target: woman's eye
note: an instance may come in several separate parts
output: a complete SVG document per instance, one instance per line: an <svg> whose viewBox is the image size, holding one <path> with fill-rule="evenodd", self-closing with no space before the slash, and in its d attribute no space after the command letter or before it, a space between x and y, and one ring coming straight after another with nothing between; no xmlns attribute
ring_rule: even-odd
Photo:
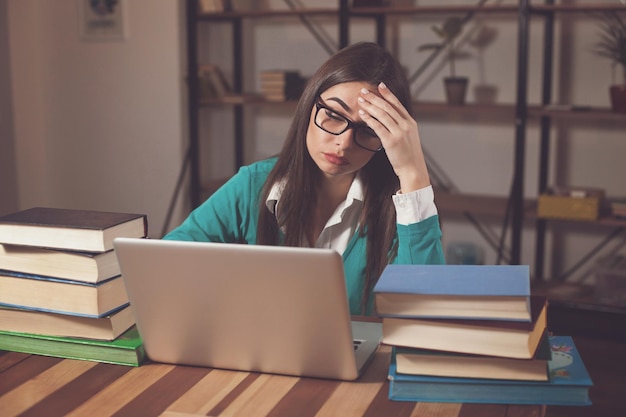
<svg viewBox="0 0 626 417"><path fill-rule="evenodd" d="M368 127L363 127L360 129L360 133L361 133L368 137L372 138L376 138L378 137L375 131L372 129Z"/></svg>
<svg viewBox="0 0 626 417"><path fill-rule="evenodd" d="M326 109L325 108L325 113L327 117L336 121L344 122L345 120L342 116L330 110Z"/></svg>

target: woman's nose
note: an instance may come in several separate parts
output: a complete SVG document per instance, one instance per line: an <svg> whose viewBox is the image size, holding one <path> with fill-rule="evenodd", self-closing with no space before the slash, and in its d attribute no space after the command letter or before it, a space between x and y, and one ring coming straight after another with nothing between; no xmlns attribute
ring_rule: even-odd
<svg viewBox="0 0 626 417"><path fill-rule="evenodd" d="M353 129L347 129L346 131L340 134L335 136L335 143L339 148L343 149L347 149L352 146L352 144L354 139L353 135L354 135Z"/></svg>

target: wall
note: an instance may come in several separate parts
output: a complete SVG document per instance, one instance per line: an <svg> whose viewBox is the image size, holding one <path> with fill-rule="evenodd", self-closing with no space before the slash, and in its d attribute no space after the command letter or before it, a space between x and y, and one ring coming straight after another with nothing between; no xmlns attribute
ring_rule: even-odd
<svg viewBox="0 0 626 417"><path fill-rule="evenodd" d="M186 132L184 110L184 29L180 3L169 0L134 0L126 2L127 36L125 40L105 41L88 41L80 38L78 1L7 0L14 123L14 137L19 209L39 205L100 210L148 213L150 236L160 236L182 159ZM173 221L177 223L181 216L179 207Z"/></svg>
<svg viewBox="0 0 626 417"><path fill-rule="evenodd" d="M17 198L16 170L14 158L13 129L12 108L9 94L0 94L0 214L12 212L17 210ZM9 62L8 35L8 25L6 1L0 0L0 62ZM0 65L0 92L10 91L11 87L10 73L8 65Z"/></svg>

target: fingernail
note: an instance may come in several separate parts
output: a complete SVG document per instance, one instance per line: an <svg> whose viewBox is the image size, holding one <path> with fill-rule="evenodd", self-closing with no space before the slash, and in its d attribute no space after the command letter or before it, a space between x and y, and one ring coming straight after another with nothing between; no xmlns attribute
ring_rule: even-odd
<svg viewBox="0 0 626 417"><path fill-rule="evenodd" d="M382 82L379 84L379 88L384 89L388 88L387 87L384 82Z"/></svg>
<svg viewBox="0 0 626 417"><path fill-rule="evenodd" d="M365 88L362 88L361 91L362 94L368 94L369 92L370 91Z"/></svg>
<svg viewBox="0 0 626 417"><path fill-rule="evenodd" d="M366 101L361 97L358 97L358 102L363 103Z"/></svg>
<svg viewBox="0 0 626 417"><path fill-rule="evenodd" d="M367 113L363 110L361 109L358 110L359 115L363 116L364 115Z"/></svg>

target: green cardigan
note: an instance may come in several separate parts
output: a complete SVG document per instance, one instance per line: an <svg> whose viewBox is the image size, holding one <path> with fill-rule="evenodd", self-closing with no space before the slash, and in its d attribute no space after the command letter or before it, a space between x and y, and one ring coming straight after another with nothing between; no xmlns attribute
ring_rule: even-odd
<svg viewBox="0 0 626 417"><path fill-rule="evenodd" d="M202 204L193 211L181 225L166 235L163 239L191 241L200 241L256 244L259 207L259 194L276 161L274 157L242 167L233 177ZM441 232L438 216L433 216L417 223L409 225L397 225L398 254L393 263L398 264L445 264L441 241ZM355 232L343 254L344 269L351 314L360 315L361 298L365 278L366 254L366 239ZM371 296L367 314L371 314L373 310L373 298Z"/></svg>

